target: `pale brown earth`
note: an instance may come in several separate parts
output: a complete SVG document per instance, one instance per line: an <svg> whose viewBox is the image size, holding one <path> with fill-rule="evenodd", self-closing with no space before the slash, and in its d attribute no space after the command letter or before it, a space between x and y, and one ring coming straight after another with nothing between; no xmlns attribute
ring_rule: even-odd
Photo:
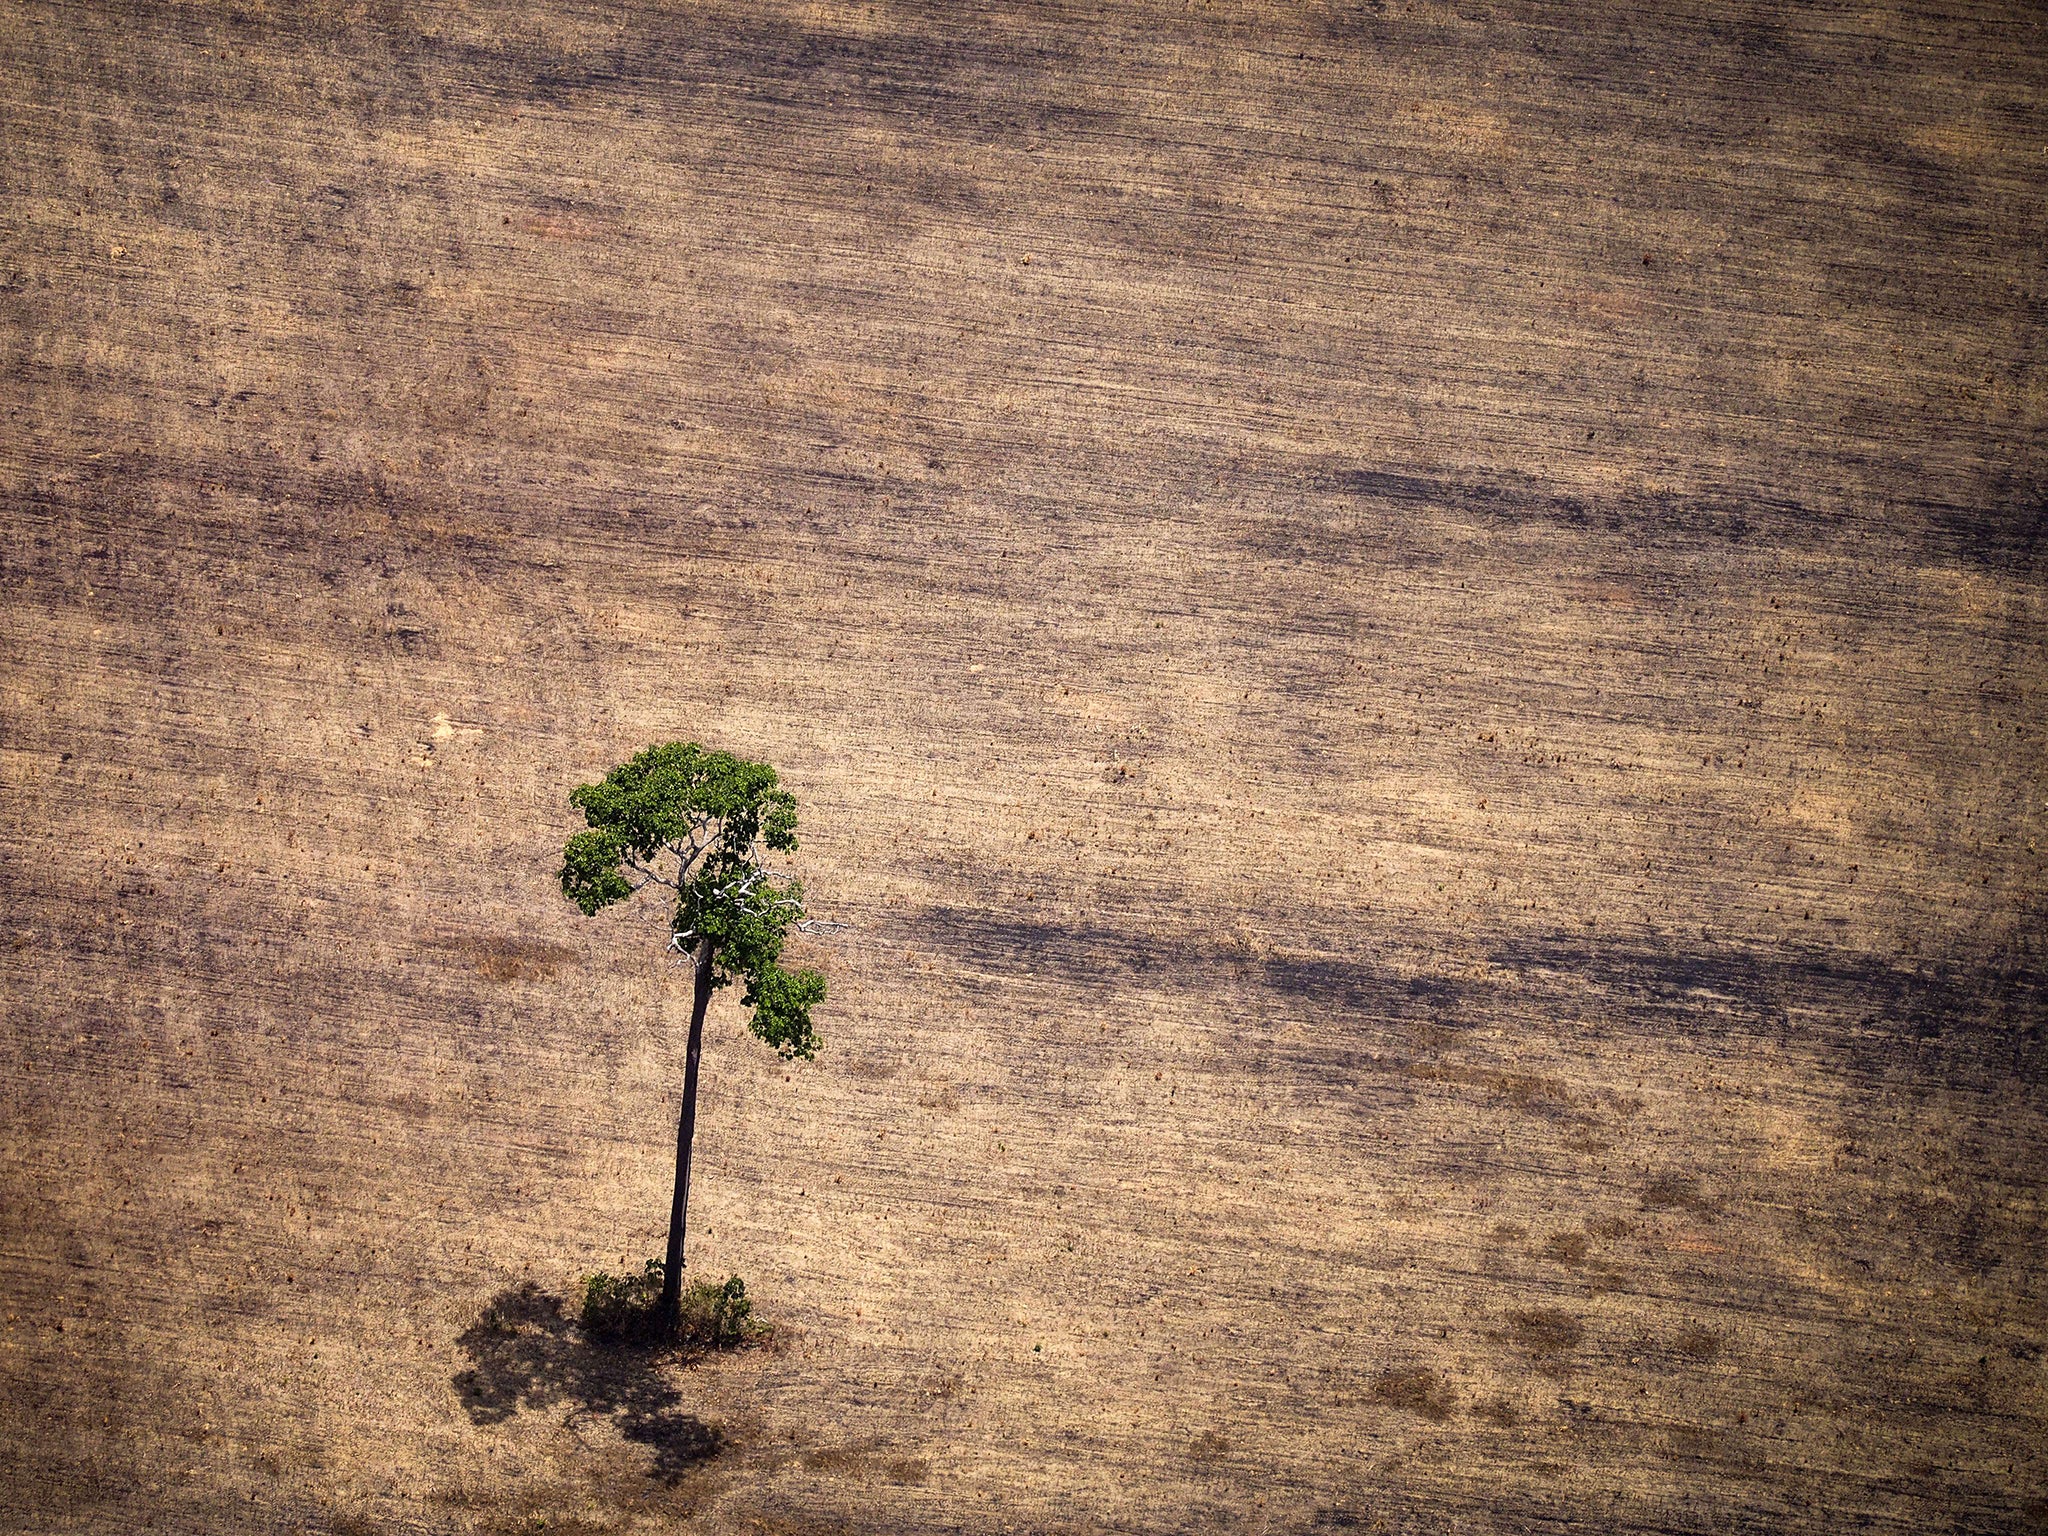
<svg viewBox="0 0 2048 1536"><path fill-rule="evenodd" d="M2037 1531L2048 1518L2043 919L2048 16L2035 6L1188 6L4 4L0 9L0 396L6 1051L0 1058L0 1526L30 1532L1497 1532ZM819 1061L785 1070L721 1000L711 1026L692 1273L745 1275L776 1344L686 1368L593 1349L552 1309L583 1272L659 1251L687 994L653 913L582 920L554 887L569 788L644 744L681 737L772 760L803 801L802 874L845 932L806 946L833 981Z"/></svg>

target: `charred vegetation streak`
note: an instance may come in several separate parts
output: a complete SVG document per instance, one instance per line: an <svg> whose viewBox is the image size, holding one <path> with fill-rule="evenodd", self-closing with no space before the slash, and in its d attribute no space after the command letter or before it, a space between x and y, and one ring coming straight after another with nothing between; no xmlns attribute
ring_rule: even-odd
<svg viewBox="0 0 2048 1536"><path fill-rule="evenodd" d="M1508 476L1495 481L1417 475L1382 469L1342 468L1325 471L1314 483L1322 494L1423 521L1440 516L1492 528L1540 527L1628 536L1633 543L1683 551L1754 543L1800 548L1821 546L1877 518L1891 537L1904 535L1933 558L2013 575L2029 575L2036 569L2048 519L2048 502L2025 486L2006 486L1981 505L1921 498L1867 513L1834 513L1787 498L1723 488L1685 495L1667 492L1588 497ZM1312 526L1264 528L1253 540L1265 553L1342 560L1355 541Z"/></svg>
<svg viewBox="0 0 2048 1536"><path fill-rule="evenodd" d="M1223 982L1338 1007L1365 1019L1404 1020L1452 1014L1459 1000L1458 984L1431 977L1406 975L1373 960L1334 957L1258 955L1232 938L1206 942L1191 936L1160 935L1143 929L1061 924L1011 916L997 917L961 909L932 909L918 919L922 937L952 950L975 968L996 975L1031 975L1066 986L1109 987L1138 984L1169 988L1211 988Z"/></svg>
<svg viewBox="0 0 2048 1536"><path fill-rule="evenodd" d="M1495 947L1493 964L1535 988L1564 982L1593 988L1607 997L1623 1017L1651 1024L1681 1015L1721 1028L1782 1035L1817 1031L1879 1074L1910 1061L1918 1072L1938 1063L1941 1077L1959 1084L2042 1083L2048 1007L2039 973L2027 960L1945 958L1912 965L1853 951L1816 946L1773 950L1685 948L1623 943L1596 945L1565 936L1515 940ZM1915 1048L1910 1056L1897 1053L1900 1044Z"/></svg>
<svg viewBox="0 0 2048 1536"><path fill-rule="evenodd" d="M1951 957L1910 964L1848 950L1816 946L1775 949L1591 942L1558 934L1498 942L1489 955L1492 974L1473 977L1413 974L1390 955L1257 954L1231 940L1148 933L1144 929L1067 923L947 908L927 910L916 922L922 939L952 951L966 965L994 976L1028 976L1081 990L1132 987L1264 993L1291 1013L1308 1005L1321 1027L1378 1024L1464 1030L1480 1020L1582 1012L1586 992L1594 993L1593 1028L1683 1029L1697 1033L1810 1038L1858 1057L1869 1071L1896 1070L1899 1062L1959 1085L2042 1082L2048 1007L2039 975L2027 962Z"/></svg>

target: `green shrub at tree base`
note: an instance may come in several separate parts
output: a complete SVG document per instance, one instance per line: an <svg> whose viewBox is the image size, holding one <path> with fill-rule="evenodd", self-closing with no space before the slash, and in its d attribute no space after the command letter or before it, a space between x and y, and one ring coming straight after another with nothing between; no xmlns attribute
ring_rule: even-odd
<svg viewBox="0 0 2048 1536"><path fill-rule="evenodd" d="M598 1272L584 1277L581 1319L585 1332L594 1338L617 1341L640 1341L653 1336L654 1306L662 1286L662 1264L658 1261L648 1260L644 1273L619 1276Z"/></svg>
<svg viewBox="0 0 2048 1536"><path fill-rule="evenodd" d="M681 1290L679 1314L671 1327L659 1306L665 1270L661 1260L648 1260L641 1273L616 1276L601 1273L585 1276L581 1321L588 1336L609 1342L664 1343L699 1349L730 1349L761 1341L771 1330L754 1316L740 1277L700 1281Z"/></svg>

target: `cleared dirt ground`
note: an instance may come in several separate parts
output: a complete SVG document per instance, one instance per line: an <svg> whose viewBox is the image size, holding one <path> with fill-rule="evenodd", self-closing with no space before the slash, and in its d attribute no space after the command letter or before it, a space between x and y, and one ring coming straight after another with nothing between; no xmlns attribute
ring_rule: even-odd
<svg viewBox="0 0 2048 1536"><path fill-rule="evenodd" d="M0 1524L31 1532L2022 1532L2048 1523L2043 932L2048 17L2035 6L1245 5L52 5L0 3L0 854L6 1011L0 1104ZM844 931L807 950L832 978L819 1062L785 1070L720 1000L709 1041L692 1273L745 1275L776 1345L686 1369L589 1349L556 1307L580 1273L660 1251L687 996L653 914L581 919L554 888L570 788L646 743L682 737L772 760L803 801L802 874Z"/></svg>

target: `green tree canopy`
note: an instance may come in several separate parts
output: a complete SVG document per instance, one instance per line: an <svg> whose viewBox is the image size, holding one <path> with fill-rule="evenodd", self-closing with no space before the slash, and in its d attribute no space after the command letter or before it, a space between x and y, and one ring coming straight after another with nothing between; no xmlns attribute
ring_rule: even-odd
<svg viewBox="0 0 2048 1536"><path fill-rule="evenodd" d="M812 1059L820 1045L811 1014L827 993L824 977L813 969L788 970L779 963L789 931L808 927L800 881L768 866L768 856L797 848L795 801L768 765L681 741L651 747L611 770L602 781L577 787L569 798L584 814L588 828L567 840L560 877L562 891L589 916L653 884L669 891L674 902L670 946L708 969L712 988L739 982L750 1029L785 1058Z"/></svg>

